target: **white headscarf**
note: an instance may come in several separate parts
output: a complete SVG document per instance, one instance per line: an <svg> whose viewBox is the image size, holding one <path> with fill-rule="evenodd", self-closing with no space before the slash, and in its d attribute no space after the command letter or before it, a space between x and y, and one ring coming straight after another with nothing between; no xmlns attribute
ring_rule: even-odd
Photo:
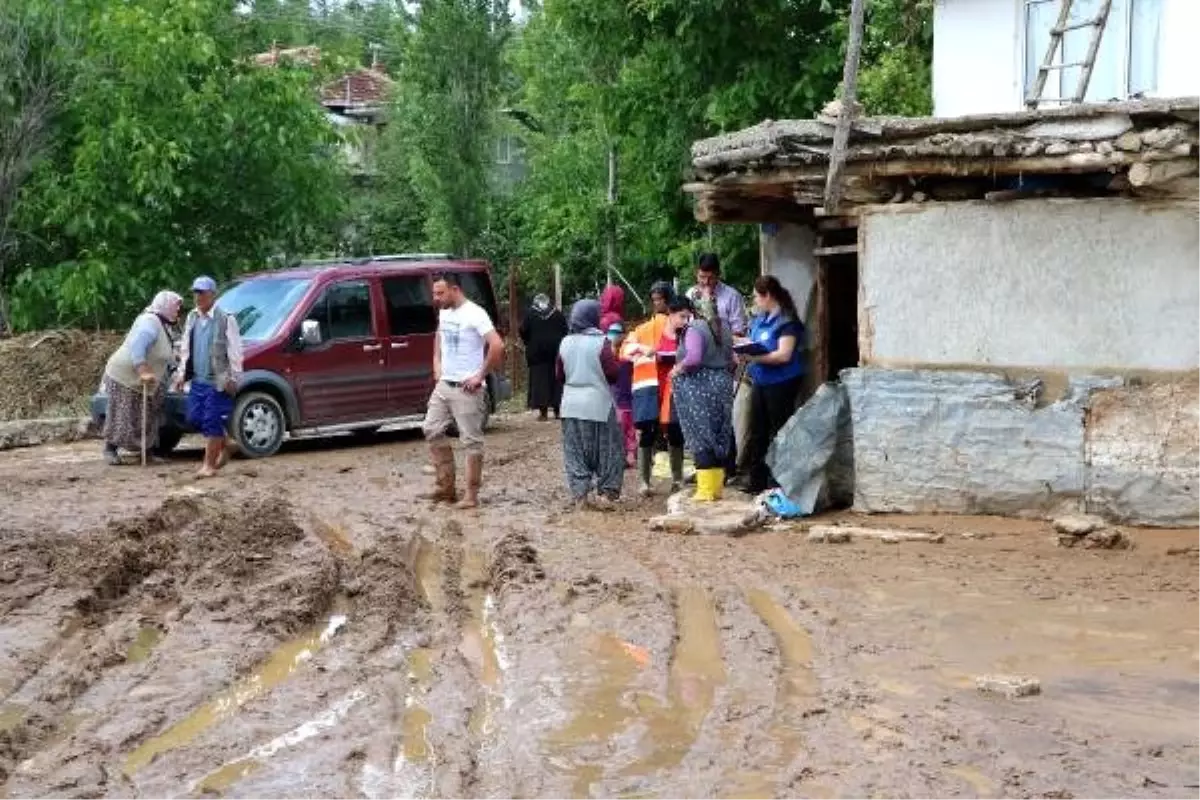
<svg viewBox="0 0 1200 800"><path fill-rule="evenodd" d="M176 322L182 305L182 298L179 294L165 289L156 295L144 312L155 314L170 323Z"/></svg>

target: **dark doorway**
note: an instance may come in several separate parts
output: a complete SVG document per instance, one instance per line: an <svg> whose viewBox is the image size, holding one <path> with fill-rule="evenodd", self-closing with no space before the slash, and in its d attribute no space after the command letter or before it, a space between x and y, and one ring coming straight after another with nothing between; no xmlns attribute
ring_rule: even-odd
<svg viewBox="0 0 1200 800"><path fill-rule="evenodd" d="M828 220L818 234L815 252L817 262L816 323L814 353L816 375L821 382L837 380L841 370L859 365L858 330L858 278L857 227L845 220Z"/></svg>

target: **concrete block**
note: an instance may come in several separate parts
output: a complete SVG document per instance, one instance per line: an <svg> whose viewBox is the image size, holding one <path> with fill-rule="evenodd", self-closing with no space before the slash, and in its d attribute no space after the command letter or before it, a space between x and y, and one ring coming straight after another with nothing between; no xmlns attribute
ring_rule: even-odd
<svg viewBox="0 0 1200 800"><path fill-rule="evenodd" d="M1083 448L1083 406L1065 401L1038 408L1030 396L1001 376L979 372L859 368L843 371L841 377L850 401L854 470L854 507L863 512L1039 514L1046 515L1079 510L1084 489Z"/></svg>
<svg viewBox="0 0 1200 800"><path fill-rule="evenodd" d="M1020 676L998 675L986 675L975 678L976 689L983 693L998 694L1011 699L1041 694L1040 682L1037 678Z"/></svg>
<svg viewBox="0 0 1200 800"><path fill-rule="evenodd" d="M1090 512L1120 523L1168 527L1194 527L1200 514L1200 444L1200 392L1194 379L1099 390L1091 393L1086 428L1086 508Z"/></svg>

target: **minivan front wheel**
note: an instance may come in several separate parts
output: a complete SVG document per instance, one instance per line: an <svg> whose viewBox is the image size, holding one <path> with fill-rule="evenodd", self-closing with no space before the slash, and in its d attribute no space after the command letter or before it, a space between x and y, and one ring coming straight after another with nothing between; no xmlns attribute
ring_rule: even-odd
<svg viewBox="0 0 1200 800"><path fill-rule="evenodd" d="M261 392L247 392L236 401L230 427L242 454L250 458L261 458L273 455L281 446L286 428L286 418L280 405L272 395Z"/></svg>

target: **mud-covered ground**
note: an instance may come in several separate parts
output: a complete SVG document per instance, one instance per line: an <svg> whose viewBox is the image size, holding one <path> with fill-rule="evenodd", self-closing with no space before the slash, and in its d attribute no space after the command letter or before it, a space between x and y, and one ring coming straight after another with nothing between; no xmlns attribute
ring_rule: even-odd
<svg viewBox="0 0 1200 800"><path fill-rule="evenodd" d="M95 442L0 453L0 781L7 796L417 796L858 796L1173 797L1198 795L1197 532L1130 531L1134 550L1057 549L1044 523L978 518L868 518L855 523L944 531L944 544L809 544L800 530L772 530L735 539L648 533L644 521L664 508L662 496L613 514L563 512L557 428L521 417L503 417L491 438L482 512L437 512L414 498L428 486L423 446L413 434L390 434L372 442L296 443L269 461L235 461L220 480L194 484L195 451L166 467L105 467ZM1037 677L1043 693L1011 700L975 691L974 677L993 672Z"/></svg>

